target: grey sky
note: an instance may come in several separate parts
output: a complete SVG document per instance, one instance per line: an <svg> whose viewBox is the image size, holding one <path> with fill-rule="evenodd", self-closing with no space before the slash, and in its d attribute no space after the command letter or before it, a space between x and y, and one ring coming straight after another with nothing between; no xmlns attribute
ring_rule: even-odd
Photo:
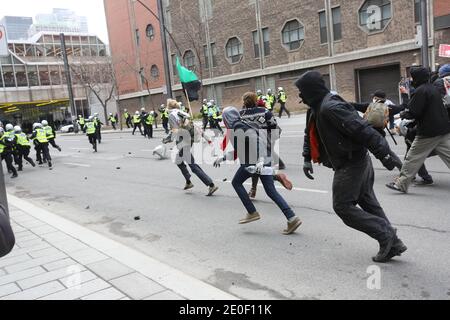
<svg viewBox="0 0 450 320"><path fill-rule="evenodd" d="M73 10L79 15L88 17L89 32L98 35L102 41L109 43L103 3L103 0L5 0L0 7L0 18L6 15L23 16L29 16L34 18L36 14L43 13L50 13L53 8L64 8Z"/></svg>

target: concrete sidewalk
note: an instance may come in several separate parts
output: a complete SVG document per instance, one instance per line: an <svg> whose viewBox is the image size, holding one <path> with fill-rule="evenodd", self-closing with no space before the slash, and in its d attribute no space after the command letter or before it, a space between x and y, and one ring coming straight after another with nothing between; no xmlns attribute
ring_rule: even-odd
<svg viewBox="0 0 450 320"><path fill-rule="evenodd" d="M185 274L130 248L13 196L8 194L10 209L11 221L16 237L16 246L10 254L0 260L0 300L131 300L179 300L183 299L202 300L216 299L225 300L236 299L235 297L212 286Z"/></svg>

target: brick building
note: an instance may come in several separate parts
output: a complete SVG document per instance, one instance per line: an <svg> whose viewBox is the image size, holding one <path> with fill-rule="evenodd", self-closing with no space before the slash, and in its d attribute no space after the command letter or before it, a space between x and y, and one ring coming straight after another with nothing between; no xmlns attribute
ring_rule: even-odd
<svg viewBox="0 0 450 320"><path fill-rule="evenodd" d="M168 28L175 41L170 40L170 51L172 62L171 72L174 73L174 62L177 55L181 57L184 65L196 71L203 81L203 98L215 98L221 106L240 105L242 94L247 91L273 89L284 87L289 97L288 108L301 109L293 83L306 70L317 70L324 74L330 87L349 100L367 100L375 89L384 89L392 101L398 101L398 84L402 76L407 76L408 69L411 65L420 63L420 50L416 35L420 19L419 0L267 0L165 0L164 5ZM430 26L429 30L431 63L447 63L450 59L438 57L437 51L440 43L450 43L449 0L428 1ZM109 31L113 55L132 47L131 27L127 26L128 38L125 43L114 44L116 26ZM141 102L146 102L144 90L136 90L131 94L125 94L124 103L137 103L138 94ZM110 27L116 19L111 14L112 3L133 3L126 0L104 0ZM113 15L126 16L126 7L115 8ZM176 96L181 98L180 86L175 72L174 76ZM162 97L155 87L155 100L161 101ZM156 47L161 41L155 41L155 54L161 56L161 52ZM154 60L162 71L162 57ZM152 5L156 10L156 0L149 1ZM155 34L160 34L155 20ZM161 71L160 82L164 82ZM118 24L125 23L125 17ZM194 103L196 110L200 104Z"/></svg>

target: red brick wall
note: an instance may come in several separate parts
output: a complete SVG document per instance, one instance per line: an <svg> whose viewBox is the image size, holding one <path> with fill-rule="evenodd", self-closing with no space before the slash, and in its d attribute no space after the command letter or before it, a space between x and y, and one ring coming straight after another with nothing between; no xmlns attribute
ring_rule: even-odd
<svg viewBox="0 0 450 320"><path fill-rule="evenodd" d="M434 0L434 13L435 17L438 17L448 15L450 14L450 1L448 0Z"/></svg>

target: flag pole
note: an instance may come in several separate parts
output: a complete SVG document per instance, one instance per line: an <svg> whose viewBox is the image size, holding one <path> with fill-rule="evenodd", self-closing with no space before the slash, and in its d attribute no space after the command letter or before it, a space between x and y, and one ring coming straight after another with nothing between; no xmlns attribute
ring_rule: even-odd
<svg viewBox="0 0 450 320"><path fill-rule="evenodd" d="M187 100L187 102L190 114L192 121L194 120L193 114L189 98L188 94L186 89L184 90Z"/></svg>

